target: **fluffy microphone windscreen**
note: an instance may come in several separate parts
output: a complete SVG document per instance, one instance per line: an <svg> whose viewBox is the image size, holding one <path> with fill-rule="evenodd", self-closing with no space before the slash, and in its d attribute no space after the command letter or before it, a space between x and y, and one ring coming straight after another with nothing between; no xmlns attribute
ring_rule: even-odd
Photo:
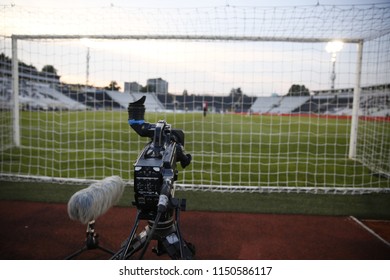
<svg viewBox="0 0 390 280"><path fill-rule="evenodd" d="M77 192L71 197L68 203L68 215L73 220L79 220L81 223L86 224L91 221L97 219L100 215L104 214L107 210L118 202L122 195L124 190L125 184L119 176L111 176L92 184L88 187Z"/></svg>

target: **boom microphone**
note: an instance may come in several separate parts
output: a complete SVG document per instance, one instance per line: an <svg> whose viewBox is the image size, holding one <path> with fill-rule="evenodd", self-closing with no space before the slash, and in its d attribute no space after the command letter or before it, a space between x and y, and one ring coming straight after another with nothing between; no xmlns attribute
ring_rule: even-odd
<svg viewBox="0 0 390 280"><path fill-rule="evenodd" d="M122 195L124 190L125 184L119 176L111 176L92 184L88 187L77 192L71 197L68 203L68 215L73 220L78 220L84 224L94 220L98 217L106 212L107 210L118 202Z"/></svg>

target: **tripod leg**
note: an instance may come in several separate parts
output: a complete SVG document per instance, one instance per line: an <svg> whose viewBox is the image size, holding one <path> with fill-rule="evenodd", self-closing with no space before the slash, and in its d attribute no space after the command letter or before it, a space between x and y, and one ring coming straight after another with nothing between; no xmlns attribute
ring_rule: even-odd
<svg viewBox="0 0 390 280"><path fill-rule="evenodd" d="M180 206L176 207L175 215L176 221L176 228L178 239L180 251L180 259L192 259L195 254L195 247L190 243L188 243L182 238L180 228L180 211L182 208L184 212L185 211L186 205L186 200L182 198Z"/></svg>
<svg viewBox="0 0 390 280"><path fill-rule="evenodd" d="M120 249L120 251L115 254L112 258L117 260L120 259L128 259L145 246L146 244L147 239L149 235L150 230L148 226L147 226L144 231L143 231L134 238L130 239L128 239L125 246Z"/></svg>
<svg viewBox="0 0 390 280"><path fill-rule="evenodd" d="M126 241L126 242L121 248L111 259L126 259L126 257L129 257L134 253L133 250L129 253L130 248L131 246L135 241L134 239L136 231L138 227L140 219L139 220L140 212L138 209L135 221L135 223L127 240Z"/></svg>
<svg viewBox="0 0 390 280"><path fill-rule="evenodd" d="M180 259L184 259L184 248L180 230L180 206L177 206L175 210L176 228L177 233L178 237L179 246L180 250ZM185 204L185 201L184 202Z"/></svg>
<svg viewBox="0 0 390 280"><path fill-rule="evenodd" d="M87 246L84 246L84 247L77 251L65 258L65 260L70 260L76 257L82 253L83 252L87 250Z"/></svg>
<svg viewBox="0 0 390 280"><path fill-rule="evenodd" d="M114 255L114 252L99 245L98 233L97 235L95 232L95 221L90 221L87 226L85 244L81 249L75 252L65 259L69 260L79 255L83 252L88 250L99 249L103 251L112 255Z"/></svg>

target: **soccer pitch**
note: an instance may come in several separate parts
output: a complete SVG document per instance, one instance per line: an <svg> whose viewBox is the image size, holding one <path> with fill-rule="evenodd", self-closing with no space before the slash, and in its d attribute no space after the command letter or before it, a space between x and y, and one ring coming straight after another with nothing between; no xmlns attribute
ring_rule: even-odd
<svg viewBox="0 0 390 280"><path fill-rule="evenodd" d="M183 170L179 167L179 178L178 183L192 185L275 187L323 187L328 188L341 187L388 188L388 182L358 162L348 158L350 130L350 118L322 118L315 116L278 116L223 114L208 114L206 118L200 113L185 112L179 113L154 113L146 112L145 120L152 123L164 118L173 128L182 129L185 133L185 150L193 156L192 164ZM83 179L99 179L116 174L127 180L133 180L132 168L137 156L148 140L137 135L127 124L127 111L34 112L28 111L21 112L21 147L1 150L3 162L1 173L10 173L31 176ZM382 122L384 134L390 135L390 122Z"/></svg>

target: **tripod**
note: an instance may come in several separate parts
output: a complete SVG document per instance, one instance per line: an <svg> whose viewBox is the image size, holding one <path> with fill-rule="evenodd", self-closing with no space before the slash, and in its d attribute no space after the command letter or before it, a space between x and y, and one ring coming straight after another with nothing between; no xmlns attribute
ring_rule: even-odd
<svg viewBox="0 0 390 280"><path fill-rule="evenodd" d="M135 200L134 204L137 208L136 220L130 235L121 248L113 257L113 259L126 259L131 257L137 252L142 249L139 259L142 259L151 240L157 240L157 247L153 250L158 256L166 253L173 259L192 259L195 251L193 246L183 240L180 231L180 210L185 210L186 201L173 198L174 190L173 182L177 180L178 174L176 166L179 161L183 169L190 164L192 157L184 152L184 142L185 136L183 131L178 129L172 129L170 125L163 120L158 121L155 125L144 121L145 108L144 103L147 96L143 96L141 99L129 104L128 111L129 116L128 122L135 132L142 137L149 137L151 140L140 153L134 166L134 182ZM139 234L135 236L140 220L148 220L148 226Z"/></svg>
<svg viewBox="0 0 390 280"><path fill-rule="evenodd" d="M138 228L140 220L148 220L149 214L137 209L136 221L128 238L121 248L111 259L129 259L137 252L142 249L139 259L142 259L151 240L157 240L157 246L152 250L158 257L166 253L167 253L171 259L193 259L195 252L194 246L190 243L188 243L182 238L180 230L180 210L185 211L186 204L186 200L182 199L179 206L179 200L175 198L171 198L171 205L167 211L168 212L165 218L161 221L161 213L157 213L155 220L149 220L145 229L136 236L136 232ZM175 213L175 218L173 218L173 209Z"/></svg>
<svg viewBox="0 0 390 280"><path fill-rule="evenodd" d="M66 258L67 261L76 257L85 251L89 250L98 249L99 249L109 254L113 255L115 254L114 252L99 245L99 238L98 234L95 233L95 220L88 222L86 234L85 244L83 247L67 257Z"/></svg>

